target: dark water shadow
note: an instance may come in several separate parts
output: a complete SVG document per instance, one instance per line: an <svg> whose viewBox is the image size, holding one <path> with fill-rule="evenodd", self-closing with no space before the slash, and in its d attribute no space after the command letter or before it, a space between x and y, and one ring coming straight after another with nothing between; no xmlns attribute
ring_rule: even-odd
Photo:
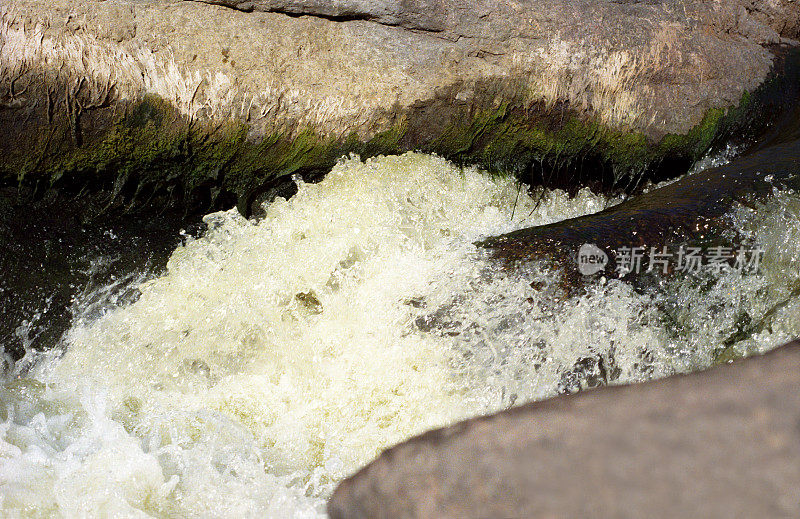
<svg viewBox="0 0 800 519"><path fill-rule="evenodd" d="M5 363L16 361L28 350L47 350L57 345L72 322L79 303L97 316L109 306L128 303L139 297L135 285L143 279L163 272L170 254L189 236L198 236L205 229L200 217L173 212L111 217L86 223L81 222L78 210L68 202L55 196L32 205L17 206L11 198L0 197L0 315L0 345L5 351Z"/></svg>

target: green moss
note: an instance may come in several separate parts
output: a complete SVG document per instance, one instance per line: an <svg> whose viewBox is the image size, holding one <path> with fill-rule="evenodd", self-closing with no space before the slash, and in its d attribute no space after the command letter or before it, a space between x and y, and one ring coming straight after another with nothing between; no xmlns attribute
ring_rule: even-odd
<svg viewBox="0 0 800 519"><path fill-rule="evenodd" d="M496 109L481 112L447 126L439 137L422 149L434 152L461 163L477 163L490 170L531 176L531 171L537 168L545 175L562 173L561 188L575 183L574 170L588 165L589 170L579 181L596 181L603 188L614 189L614 183L653 171L666 159L682 161L687 164L701 158L732 123L749 116L752 95L744 94L739 106L729 110L713 109L708 111L700 123L685 135L666 135L660 142L653 142L640 132L610 128L597 120L562 108L555 110L540 106L533 110L524 110L503 105ZM548 179L526 178L535 182Z"/></svg>
<svg viewBox="0 0 800 519"><path fill-rule="evenodd" d="M406 129L405 125L396 125L396 126L378 134L365 143L361 142L356 134L351 134L348 140L345 144L344 148L365 157L370 157L379 155L398 154L404 151L401 144L402 139L406 133Z"/></svg>
<svg viewBox="0 0 800 519"><path fill-rule="evenodd" d="M470 152L487 132L493 131L506 119L508 105L502 104L497 110L480 112L473 118L446 127L440 136L432 141L427 147L427 151L432 151L448 157L453 157Z"/></svg>
<svg viewBox="0 0 800 519"><path fill-rule="evenodd" d="M694 160L700 158L710 147L714 139L717 135L721 124L727 112L721 109L710 109L705 115L701 123L696 126L686 134L682 135L671 134L664 137L657 147L657 155L664 156L683 154Z"/></svg>
<svg viewBox="0 0 800 519"><path fill-rule="evenodd" d="M540 105L527 110L509 103L473 113L450 113L450 124L432 129L430 118L408 119L364 142L356 133L337 139L306 129L293 134L275 133L254 141L249 138L249 126L235 121L217 125L189 120L163 99L149 94L109 124L106 132L77 147L70 145L70 127L55 128L60 133L49 140L62 142L59 146L42 146L43 152L21 164L0 166L17 173L20 182L45 180L49 186L68 184L109 191L111 199L122 198L133 207L137 200L159 194L167 199L190 200L192 193L205 192L211 207L224 206L236 198L243 209L255 191L278 178L294 174L323 174L342 156L353 152L365 157L398 153L411 149L435 153L462 164L478 164L491 172L512 174L532 182L552 182L563 187L576 187L590 183L604 189L616 189L619 179L629 179L653 170L665 159L692 161L701 157L724 133L737 129L736 122L753 117L753 96L745 93L738 107L728 110L711 109L697 126L685 135L668 135L658 143L651 142L643 133L609 128L599 121L563 108ZM454 106L446 98L441 106Z"/></svg>
<svg viewBox="0 0 800 519"><path fill-rule="evenodd" d="M194 123L181 116L166 102L154 96L147 96L123 116L101 140L76 149L49 164L45 173L53 186L66 174L74 181L98 182L104 180L110 183L113 197L125 192L134 199L144 193L180 190L184 196L205 186L232 193L243 204L256 189L274 179L298 173L326 172L342 154L357 153L363 157L402 152L408 147L402 142L408 128L400 124L363 143L355 133L343 139L331 139L309 130L290 136L274 133L256 142L248 140L249 127L240 123L228 123L218 126ZM525 112L503 105L494 110L483 112L445 128L439 136L421 148L461 163L477 163L492 171L520 174L533 164L567 162L589 157L600 160L623 172L640 171L663 155L682 153L693 158L706 149L714 136L721 116L718 112L710 113L702 124L684 136L669 136L656 148L640 133L611 130L597 122L570 115L556 122L552 115Z"/></svg>
<svg viewBox="0 0 800 519"><path fill-rule="evenodd" d="M568 162L589 156L597 157L627 171L637 170L650 159L650 146L645 136L637 133L612 130L595 121L570 114L565 115L542 112L535 113L509 109L506 104L495 110L479 113L470 121L449 126L442 135L424 149L463 163L478 163L491 170L522 173L534 164Z"/></svg>
<svg viewBox="0 0 800 519"><path fill-rule="evenodd" d="M384 132L365 144L354 137L343 140L327 139L311 131L303 131L292 137L274 134L255 142L248 141L248 125L232 122L217 125L193 122L182 116L168 102L149 94L125 113L100 139L77 148L73 147L63 154L54 149L47 161L32 161L22 167L21 177L46 179L50 186L66 182L76 185L86 184L109 190L112 199L123 193L132 199L158 192L185 197L192 192L205 187L232 193L236 198L245 199L252 190L268 180L287 175L327 169L343 154L358 149L374 153L397 152L399 132Z"/></svg>
<svg viewBox="0 0 800 519"><path fill-rule="evenodd" d="M49 162L44 172L52 186L65 176L71 177L73 181L80 181L81 177L88 182L97 181L97 176L111 178L116 190L120 190L133 173L144 179L163 182L187 172L177 170L178 165L186 157L192 139L189 125L179 117L168 103L155 96L147 96L116 123L100 140L75 148L71 152Z"/></svg>

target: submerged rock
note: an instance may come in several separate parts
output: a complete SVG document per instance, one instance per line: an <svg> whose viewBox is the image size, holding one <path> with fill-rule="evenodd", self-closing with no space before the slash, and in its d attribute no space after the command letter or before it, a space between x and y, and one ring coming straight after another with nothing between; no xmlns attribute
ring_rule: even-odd
<svg viewBox="0 0 800 519"><path fill-rule="evenodd" d="M78 193L86 187L108 193L108 206L125 202L178 203L192 209L236 203L248 214L268 183L291 174L317 175L349 151L369 155L418 149L516 174L528 180L566 186L591 183L607 188L625 186L632 176L697 158L732 121L751 121L756 115L751 94L763 84L774 64L776 46L798 36L800 7L792 1L692 1L624 2L548 0L543 2L388 0L377 2L268 1L60 0L8 0L0 8L0 128L7 137L0 142L1 182L42 190L53 185Z"/></svg>
<svg viewBox="0 0 800 519"><path fill-rule="evenodd" d="M795 342L766 354L702 372L639 385L610 387L533 403L424 434L392 448L337 488L327 507L332 518L389 517L615 517L619 518L748 517L790 518L800 515L800 390L797 374L800 367L800 343Z"/></svg>

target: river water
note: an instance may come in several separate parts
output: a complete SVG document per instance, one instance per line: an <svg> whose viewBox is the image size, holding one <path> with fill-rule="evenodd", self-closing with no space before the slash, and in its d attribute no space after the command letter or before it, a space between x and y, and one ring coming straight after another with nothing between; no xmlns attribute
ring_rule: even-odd
<svg viewBox="0 0 800 519"><path fill-rule="evenodd" d="M800 334L800 305L792 302L792 293L800 284L800 196L783 192L759 207L736 207L730 224L765 250L759 274L733 272L663 279L645 289L617 280L602 280L588 287L585 294L569 298L559 292L557 277L542 264L509 272L472 244L483 237L599 211L620 200L583 191L573 198L557 190L531 195L510 179L493 177L474 168L459 168L438 157L412 153L368 160L344 159L318 184L301 183L294 198L274 200L259 221L246 220L234 210L206 215L207 232L197 238L187 236L159 275L114 279L74 299L72 325L56 347L8 364L0 391L0 514L9 517L320 517L336 483L375 457L381 450L422 431L531 400L602 384L640 381L707 367L726 344L738 354L760 353Z"/></svg>

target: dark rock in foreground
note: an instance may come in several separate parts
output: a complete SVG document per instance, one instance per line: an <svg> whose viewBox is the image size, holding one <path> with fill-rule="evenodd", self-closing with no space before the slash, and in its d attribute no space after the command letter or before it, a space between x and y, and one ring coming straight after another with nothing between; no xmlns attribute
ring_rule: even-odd
<svg viewBox="0 0 800 519"><path fill-rule="evenodd" d="M328 504L332 518L389 517L516 517L549 518L553 517L676 518L701 517L779 518L800 516L800 345L796 341L763 356L689 375L674 377L641 385L610 387L534 403L425 434L384 452L378 459L340 485Z"/></svg>

